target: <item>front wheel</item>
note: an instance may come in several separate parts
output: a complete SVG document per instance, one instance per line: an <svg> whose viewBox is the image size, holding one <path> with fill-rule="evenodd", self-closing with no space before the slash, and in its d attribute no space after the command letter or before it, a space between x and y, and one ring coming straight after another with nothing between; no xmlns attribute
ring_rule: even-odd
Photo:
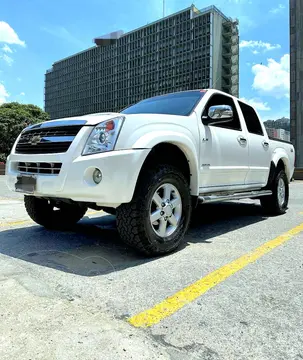
<svg viewBox="0 0 303 360"><path fill-rule="evenodd" d="M277 173L275 178L272 183L270 190L272 190L272 195L268 196L262 197L260 199L261 204L266 213L273 215L280 215L285 213L287 209L288 205L289 197L289 185L287 176L283 169Z"/></svg>
<svg viewBox="0 0 303 360"><path fill-rule="evenodd" d="M149 255L158 255L168 253L176 249L181 243L189 224L191 213L191 199L188 182L184 176L178 169L168 165L162 165L156 168L146 171L139 179L137 187L132 201L117 208L117 225L119 233L123 241L140 252Z"/></svg>
<svg viewBox="0 0 303 360"><path fill-rule="evenodd" d="M61 229L68 228L76 223L83 217L87 210L87 207L82 207L76 204L70 204L62 202L50 201L45 199L24 195L24 202L26 210L31 219L38 224L51 229Z"/></svg>

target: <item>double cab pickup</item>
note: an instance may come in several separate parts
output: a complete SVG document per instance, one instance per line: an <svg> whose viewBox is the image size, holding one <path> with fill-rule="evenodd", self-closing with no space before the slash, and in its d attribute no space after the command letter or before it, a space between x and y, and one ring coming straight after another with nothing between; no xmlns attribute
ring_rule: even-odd
<svg viewBox="0 0 303 360"><path fill-rule="evenodd" d="M178 248L188 228L192 213L198 204L248 198L257 199L267 213L278 215L284 214L288 208L289 186L294 170L295 151L291 143L268 138L266 130L255 109L246 102L218 90L207 89L176 92L145 99L116 113L101 113L54 120L32 125L24 129L16 140L6 164L7 185L13 191L24 193L24 203L29 216L37 223L48 228L60 228L72 226L82 218L88 209L102 210L116 215L117 227L121 237L128 245L149 256L158 255L170 252Z"/></svg>

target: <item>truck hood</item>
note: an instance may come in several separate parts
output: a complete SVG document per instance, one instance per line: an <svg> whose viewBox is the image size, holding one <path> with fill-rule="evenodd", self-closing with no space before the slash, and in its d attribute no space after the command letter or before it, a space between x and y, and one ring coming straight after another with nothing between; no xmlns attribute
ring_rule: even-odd
<svg viewBox="0 0 303 360"><path fill-rule="evenodd" d="M58 119L54 120L50 120L42 123L32 125L23 130L25 131L28 130L52 127L66 126L73 125L77 125L94 126L104 121L112 119L116 117L123 116L128 120L135 120L140 122L140 120L144 119L144 122L149 122L151 121L163 123L164 122L175 122L179 118L185 118L181 116L166 115L162 114L124 114L112 112L113 113L102 113L90 114L82 116L65 118Z"/></svg>
<svg viewBox="0 0 303 360"><path fill-rule="evenodd" d="M22 131L24 131L43 128L54 127L66 126L73 125L81 125L92 126L96 125L101 122L104 121L114 118L122 115L118 113L99 113L97 114L92 114L81 116L76 117L64 118L53 120L51 120L36 124L28 126L27 128Z"/></svg>
<svg viewBox="0 0 303 360"><path fill-rule="evenodd" d="M92 114L84 116L77 118L80 120L85 120L86 122L85 126L86 125L96 125L104 121L109 120L113 118L121 116L123 114L117 113L99 113L95 114Z"/></svg>

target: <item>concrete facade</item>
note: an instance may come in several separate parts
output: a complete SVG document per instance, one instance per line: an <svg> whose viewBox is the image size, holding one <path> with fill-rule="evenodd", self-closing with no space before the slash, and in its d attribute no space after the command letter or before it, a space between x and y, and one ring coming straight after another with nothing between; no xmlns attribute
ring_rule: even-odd
<svg viewBox="0 0 303 360"><path fill-rule="evenodd" d="M303 2L300 0L290 0L290 119L291 141L294 144L296 152L296 168L295 177L302 177L303 163L303 87Z"/></svg>
<svg viewBox="0 0 303 360"><path fill-rule="evenodd" d="M45 74L45 109L50 115L51 119L82 115L90 113L113 111L118 111L131 104L145 98L170 92L194 89L216 88L236 96L239 96L239 45L238 22L227 17L214 6L200 10L192 6L148 25L124 34L121 30L95 39L95 46L82 52L56 62Z"/></svg>

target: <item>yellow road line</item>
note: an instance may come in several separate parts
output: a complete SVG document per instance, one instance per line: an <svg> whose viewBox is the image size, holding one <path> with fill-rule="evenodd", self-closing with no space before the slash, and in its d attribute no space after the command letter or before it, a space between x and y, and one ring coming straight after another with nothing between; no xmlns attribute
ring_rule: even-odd
<svg viewBox="0 0 303 360"><path fill-rule="evenodd" d="M251 263L252 263L275 248L281 245L296 235L303 231L303 222L302 224L294 228L272 240L267 242L259 247L209 274L159 303L153 307L138 314L128 319L128 322L135 327L149 327L154 325L173 314L208 291Z"/></svg>
<svg viewBox="0 0 303 360"><path fill-rule="evenodd" d="M21 225L29 223L33 223L32 222L31 220L18 220L20 221L15 221L0 223L0 227L12 226Z"/></svg>
<svg viewBox="0 0 303 360"><path fill-rule="evenodd" d="M0 227L5 227L21 225L27 224L31 224L35 223L31 220L21 220L17 221L13 221L0 223ZM86 217L88 215L92 215L102 212L100 211L90 211L85 213Z"/></svg>

